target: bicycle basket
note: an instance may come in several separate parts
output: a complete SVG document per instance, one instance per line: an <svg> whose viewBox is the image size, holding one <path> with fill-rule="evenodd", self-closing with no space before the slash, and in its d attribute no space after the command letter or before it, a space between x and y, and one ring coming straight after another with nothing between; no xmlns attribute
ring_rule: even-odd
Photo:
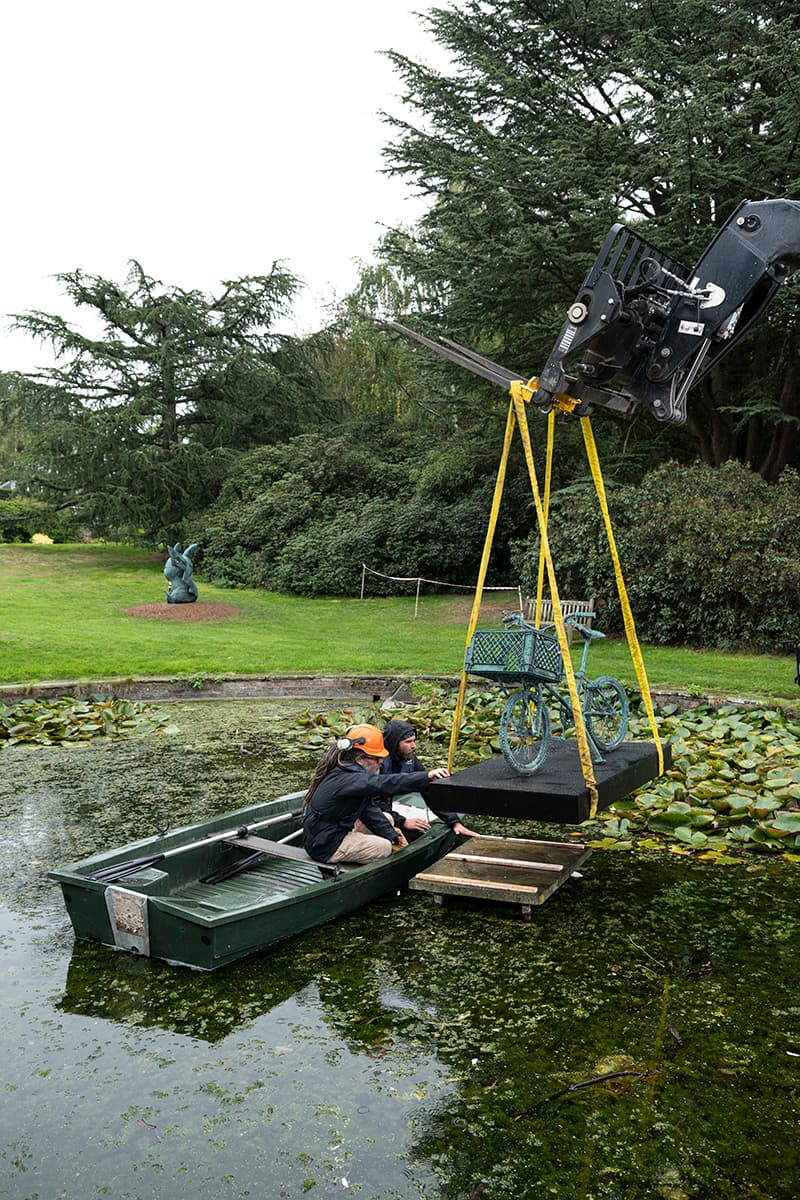
<svg viewBox="0 0 800 1200"><path fill-rule="evenodd" d="M564 673L560 648L556 637L537 630L515 630L480 630L475 632L468 647L465 662L465 669L468 673L494 678L533 676L545 681L558 682Z"/></svg>

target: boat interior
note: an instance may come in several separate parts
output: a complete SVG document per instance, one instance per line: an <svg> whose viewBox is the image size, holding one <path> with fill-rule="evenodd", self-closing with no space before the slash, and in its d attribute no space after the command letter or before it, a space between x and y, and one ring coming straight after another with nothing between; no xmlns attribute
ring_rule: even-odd
<svg viewBox="0 0 800 1200"><path fill-rule="evenodd" d="M288 897L304 889L362 868L357 864L328 865L314 862L300 846L302 792L272 802L235 813L198 827L187 837L185 831L134 845L75 865L73 874L101 885L159 899L161 909L205 914L210 917L234 913ZM403 798L425 812L422 796ZM241 817L241 824L234 829L232 821Z"/></svg>

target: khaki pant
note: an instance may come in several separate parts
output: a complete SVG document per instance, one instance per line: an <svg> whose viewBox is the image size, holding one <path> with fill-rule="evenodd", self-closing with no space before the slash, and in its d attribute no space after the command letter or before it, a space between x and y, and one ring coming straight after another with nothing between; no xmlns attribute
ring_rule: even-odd
<svg viewBox="0 0 800 1200"><path fill-rule="evenodd" d="M392 852L392 845L386 838L371 834L352 831L345 836L337 851L326 861L330 863L349 862L361 864L379 860L389 856Z"/></svg>

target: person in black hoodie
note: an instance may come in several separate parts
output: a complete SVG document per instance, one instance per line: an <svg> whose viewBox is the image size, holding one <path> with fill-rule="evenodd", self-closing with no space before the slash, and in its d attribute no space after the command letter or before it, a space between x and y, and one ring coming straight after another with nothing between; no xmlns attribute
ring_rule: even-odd
<svg viewBox="0 0 800 1200"><path fill-rule="evenodd" d="M389 756L381 760L380 767L381 774L386 775L419 773L427 770L416 755L416 732L414 726L407 721L395 719L387 723L383 731L383 740ZM391 797L379 801L380 808L391 817L396 827L404 833L420 833L430 829L430 824L422 815L406 814L393 807ZM462 823L457 813L430 809L456 833L463 836L478 836ZM433 774L434 778L447 777Z"/></svg>
<svg viewBox="0 0 800 1200"><path fill-rule="evenodd" d="M449 774L445 768L380 774L380 763L388 757L380 729L363 723L349 728L346 737L332 744L319 762L304 802L303 845L308 855L319 862L332 863L343 862L364 863L388 857L393 847L407 844L403 834L394 826L389 810L383 811L380 804L393 795L401 795L416 791L431 779L445 778Z"/></svg>

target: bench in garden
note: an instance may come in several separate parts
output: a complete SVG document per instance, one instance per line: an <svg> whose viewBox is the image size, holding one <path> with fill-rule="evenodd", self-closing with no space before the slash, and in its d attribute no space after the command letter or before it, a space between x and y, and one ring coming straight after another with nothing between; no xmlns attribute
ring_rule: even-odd
<svg viewBox="0 0 800 1200"><path fill-rule="evenodd" d="M563 618L580 613L594 613L594 597L584 600L561 600L561 609ZM551 599L543 599L541 607L541 625L544 626L553 622L553 604ZM525 597L523 614L526 620L533 621L535 617L536 601L535 597ZM574 632L571 627L567 626L567 641L571 646ZM582 623L591 629L592 618L588 617Z"/></svg>

